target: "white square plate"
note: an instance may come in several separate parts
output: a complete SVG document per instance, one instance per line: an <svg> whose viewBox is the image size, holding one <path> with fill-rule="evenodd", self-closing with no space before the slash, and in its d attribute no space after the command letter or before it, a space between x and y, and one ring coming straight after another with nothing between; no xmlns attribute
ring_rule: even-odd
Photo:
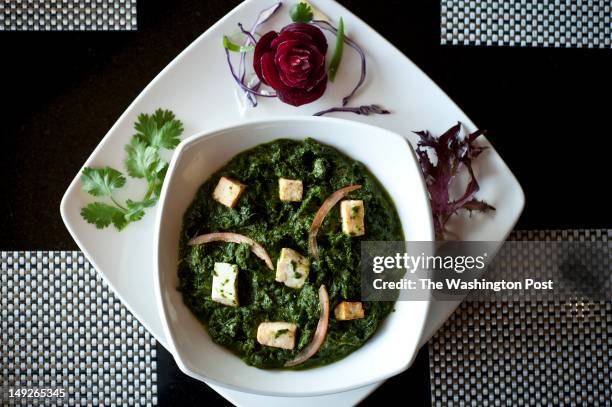
<svg viewBox="0 0 612 407"><path fill-rule="evenodd" d="M239 102L239 93L228 71L222 46L222 35L236 33L238 22L251 23L260 10L274 4L273 0L246 0L198 38L171 62L143 91L120 117L83 166L110 166L123 169L124 148L133 133L133 124L140 112L152 112L158 107L170 109L184 122L185 136L240 122L246 117L264 117L290 115L308 115L331 106L336 106L358 75L358 56L347 47L338 76L343 79L331 85L325 95L317 101L297 109L274 100L262 100L256 109L247 108ZM338 116L379 126L404 135L413 143L417 141L412 131L426 129L438 134L460 120L470 132L476 127L451 99L416 66L391 44L352 13L332 0L319 0L313 2L318 9L334 20L342 16L349 36L365 49L368 61L368 76L365 85L350 104L356 105L378 103L391 110L393 114L367 117L348 114ZM155 208L149 209L143 219L118 232L111 228L99 231L80 217L80 209L91 201L91 197L81 190L80 172L67 189L61 204L61 215L70 233L90 261L126 306L163 345L167 345L155 299L153 283L153 244ZM476 161L475 169L481 186L480 196L498 209L491 215L476 215L468 221L466 217L457 217L450 227L464 240L504 240L513 227L524 207L524 196L520 185L498 154L491 148ZM291 399L291 403L354 404L372 391L377 385L373 385L342 394L305 399ZM256 405L272 405L289 402L287 398L274 398L250 395L214 386L216 390L235 404ZM421 341L423 345L458 305L454 302L433 304L427 329ZM290 0L262 30L278 29L289 22L288 8L294 2ZM138 196L146 189L142 181L128 180L125 196Z"/></svg>

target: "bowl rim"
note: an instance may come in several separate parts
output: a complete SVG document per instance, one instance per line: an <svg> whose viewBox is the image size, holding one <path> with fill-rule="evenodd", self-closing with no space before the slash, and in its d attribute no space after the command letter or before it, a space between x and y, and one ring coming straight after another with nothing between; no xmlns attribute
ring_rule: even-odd
<svg viewBox="0 0 612 407"><path fill-rule="evenodd" d="M412 163L418 167L418 159L413 148L407 139L396 133L387 129L369 124L346 119L310 116L282 116L259 119L245 119L243 122L227 126L221 126L208 130L196 133L182 140L177 147L170 161L159 199L159 207L155 219L153 260L154 264L154 284L156 301L161 314L162 327L168 342L168 348L180 370L187 375L198 380L238 391L261 395L283 397L307 397L338 393L352 390L385 380L407 370L416 357L419 349L418 343L410 358L398 368L381 375L330 390L278 392L239 386L195 372L190 366L190 362L183 359L177 349L173 331L168 321L168 313L162 293L160 281L160 237L162 225L162 220L166 211L167 193L168 186L180 159L184 151L192 145L214 137L220 137L229 132L236 131L253 126L270 125L276 127L298 123L328 122L343 126L352 126L368 128L379 133L385 133L387 137L399 139L404 143L412 155ZM422 172L417 168L422 187L426 194L419 194L424 201L429 214L428 219L429 228L426 232L429 238L422 241L435 241L435 235L430 203L427 193L427 188ZM423 315L425 316L420 330L424 329L431 304L432 297L430 292L430 300L417 301L426 303Z"/></svg>

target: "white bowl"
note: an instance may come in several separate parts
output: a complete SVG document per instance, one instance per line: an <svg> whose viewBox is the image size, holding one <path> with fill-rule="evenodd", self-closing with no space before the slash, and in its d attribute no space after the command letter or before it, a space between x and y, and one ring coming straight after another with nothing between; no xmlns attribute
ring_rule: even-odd
<svg viewBox="0 0 612 407"><path fill-rule="evenodd" d="M383 380L407 369L415 356L429 305L428 301L397 302L395 311L389 315L372 338L359 349L343 359L326 366L299 371L257 369L247 365L239 357L213 342L205 328L184 304L178 286L177 264L180 233L184 214L202 183L236 154L259 144L282 138L302 140L309 137L336 148L352 158L365 164L380 181L395 202L406 239L414 241L431 241L434 237L430 208L423 178L414 153L404 138L387 130L347 120L313 117L294 117L250 122L190 137L179 144L170 164L161 194L156 226L154 261L157 269L154 274L158 306L162 311L163 328L178 366L184 373L195 378L241 391L278 396L310 396L341 392Z"/></svg>

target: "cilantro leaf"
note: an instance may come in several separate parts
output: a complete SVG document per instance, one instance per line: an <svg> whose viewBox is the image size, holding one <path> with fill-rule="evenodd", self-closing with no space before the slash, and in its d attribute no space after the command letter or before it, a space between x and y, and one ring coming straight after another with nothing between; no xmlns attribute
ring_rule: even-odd
<svg viewBox="0 0 612 407"><path fill-rule="evenodd" d="M310 5L304 2L300 2L292 6L289 13L292 21L305 23L309 22L313 20L313 11Z"/></svg>
<svg viewBox="0 0 612 407"><path fill-rule="evenodd" d="M118 231L122 230L127 226L129 222L126 218L125 212L121 211L119 212L121 213L116 213L112 220L113 224Z"/></svg>
<svg viewBox="0 0 612 407"><path fill-rule="evenodd" d="M283 335L288 333L289 331L289 329L280 329L275 332L275 338L277 338Z"/></svg>
<svg viewBox="0 0 612 407"><path fill-rule="evenodd" d="M149 178L150 174L156 172L155 170L160 162L159 155L156 148L148 146L137 137L133 137L132 142L125 147L127 157L125 161L125 165L130 176L137 178Z"/></svg>
<svg viewBox="0 0 612 407"><path fill-rule="evenodd" d="M146 209L152 207L157 203L168 167L168 163L161 159L159 152L160 148L173 149L179 143L183 128L181 121L177 120L171 111L158 109L152 115L144 114L139 115L135 128L137 132L125 149L127 156L124 163L130 177L147 179L147 191L141 201L126 200L124 205L117 201L113 195L115 191L125 185L126 179L121 172L109 167L101 168L84 167L81 178L84 190L94 196L99 197L108 197L112 203L96 202L91 203L81 209L81 216L89 223L94 224L97 228L102 229L112 224L120 231L130 223L142 219Z"/></svg>
<svg viewBox="0 0 612 407"><path fill-rule="evenodd" d="M120 208L101 202L93 202L81 209L81 215L88 223L93 224L98 228L102 229L108 226L112 223L119 230L123 229L127 223L124 217L124 213Z"/></svg>
<svg viewBox="0 0 612 407"><path fill-rule="evenodd" d="M153 206L157 203L157 198L154 198L141 201L137 201L127 200L126 202L127 210L125 214L125 219L129 222L140 220L145 214L145 209Z"/></svg>
<svg viewBox="0 0 612 407"><path fill-rule="evenodd" d="M163 182L166 172L168 168L168 163L164 161L160 160L155 163L155 165L150 168L150 170L149 174L151 178L148 178L149 181L161 180Z"/></svg>
<svg viewBox="0 0 612 407"><path fill-rule="evenodd" d="M135 124L136 136L140 141L151 147L158 148L174 149L180 142L180 136L183 130L183 125L181 121L176 119L172 112L167 110L157 109L153 115L143 113L138 116L138 120Z"/></svg>
<svg viewBox="0 0 612 407"><path fill-rule="evenodd" d="M82 172L81 180L83 184L83 190L94 196L112 196L113 191L124 186L126 181L125 177L118 171L110 167L100 168L95 168L85 167Z"/></svg>
<svg viewBox="0 0 612 407"><path fill-rule="evenodd" d="M166 162L160 161L155 169L155 177L148 180L149 186L150 196L155 198L155 199L159 198L165 177L168 168L168 164Z"/></svg>

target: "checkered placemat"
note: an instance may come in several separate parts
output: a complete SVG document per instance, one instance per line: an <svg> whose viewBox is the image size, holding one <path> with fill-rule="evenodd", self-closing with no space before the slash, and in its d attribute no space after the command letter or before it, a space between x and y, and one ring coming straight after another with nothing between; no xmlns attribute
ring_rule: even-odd
<svg viewBox="0 0 612 407"><path fill-rule="evenodd" d="M432 399L432 404L436 406L468 405L481 407L504 405L569 405L612 406L612 302L585 303L524 302L464 302L429 342L429 353ZM509 237L513 240L610 241L612 230L584 230L580 231L541 231L515 232Z"/></svg>
<svg viewBox="0 0 612 407"><path fill-rule="evenodd" d="M137 29L136 0L0 0L0 31L128 31Z"/></svg>
<svg viewBox="0 0 612 407"><path fill-rule="evenodd" d="M42 252L0 252L0 405L28 405L148 406L157 404L156 341L121 304L87 261L81 252L48 251ZM18 389L64 389L65 398L37 398L9 397Z"/></svg>
<svg viewBox="0 0 612 407"><path fill-rule="evenodd" d="M452 45L474 45L560 47L612 48L612 1L607 0L470 0L441 0L441 43Z"/></svg>

